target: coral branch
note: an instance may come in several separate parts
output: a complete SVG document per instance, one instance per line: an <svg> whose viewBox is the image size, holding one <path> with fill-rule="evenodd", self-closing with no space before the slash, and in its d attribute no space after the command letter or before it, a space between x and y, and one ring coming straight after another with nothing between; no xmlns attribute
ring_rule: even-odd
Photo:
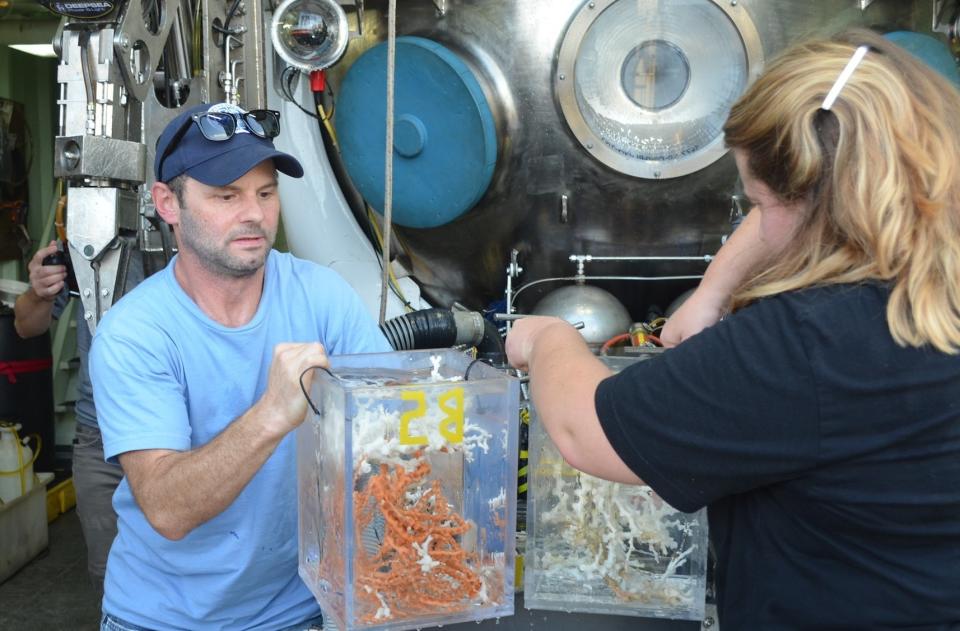
<svg viewBox="0 0 960 631"><path fill-rule="evenodd" d="M358 605L368 613L361 618L365 623L394 617L463 610L473 603L484 586L479 574L470 567L477 562L476 554L463 550L460 538L473 527L452 510L442 491L439 480L426 481L431 469L429 462L419 452L415 457L416 466L409 471L409 466L380 464L378 473L368 479L364 489L354 493L357 533L356 578ZM362 537L378 515L383 516L384 530L379 547L374 553L368 553L361 544Z"/></svg>

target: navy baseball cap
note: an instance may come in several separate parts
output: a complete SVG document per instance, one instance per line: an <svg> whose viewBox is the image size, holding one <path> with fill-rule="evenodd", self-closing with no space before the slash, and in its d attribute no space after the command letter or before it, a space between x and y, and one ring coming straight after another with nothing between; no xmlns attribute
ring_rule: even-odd
<svg viewBox="0 0 960 631"><path fill-rule="evenodd" d="M292 177L299 178L305 174L299 160L288 154L277 150L271 138L262 138L250 132L242 118L237 116L237 127L232 137L222 141L211 141L204 137L196 123L187 119L194 114L210 111L243 114L244 110L232 104L219 103L195 106L180 113L166 127L158 139L154 165L154 175L157 182L167 182L183 173L209 186L224 186L235 181L265 160L272 160L277 170ZM161 158L167 151L167 147L185 125L190 126L162 162L163 173L160 173Z"/></svg>

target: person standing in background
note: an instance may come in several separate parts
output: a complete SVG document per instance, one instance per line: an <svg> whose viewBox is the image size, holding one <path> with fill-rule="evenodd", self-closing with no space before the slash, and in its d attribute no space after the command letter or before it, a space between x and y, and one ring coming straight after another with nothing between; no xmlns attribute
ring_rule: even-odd
<svg viewBox="0 0 960 631"><path fill-rule="evenodd" d="M72 465L73 482L76 494L77 509L87 553L87 570L99 601L102 596L108 553L117 531L116 514L112 505L112 497L124 474L119 466L104 461L102 437L98 424L89 372L89 353L92 336L81 309L76 310L76 330L79 367L75 407L76 431L73 444ZM56 242L52 240L47 246L39 248L28 264L30 288L18 297L15 304L15 327L19 336L25 339L41 335L49 330L53 319L59 319L70 299L67 283L67 267L61 264L43 265L44 259L57 253L58 249ZM144 278L139 256L131 256L126 291L132 289Z"/></svg>

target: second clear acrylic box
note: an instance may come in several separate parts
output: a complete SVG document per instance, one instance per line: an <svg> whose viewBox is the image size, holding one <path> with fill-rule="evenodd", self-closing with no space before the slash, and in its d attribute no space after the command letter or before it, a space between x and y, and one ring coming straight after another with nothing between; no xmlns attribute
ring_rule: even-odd
<svg viewBox="0 0 960 631"><path fill-rule="evenodd" d="M592 613L699 620L704 618L708 538L706 509L690 515L671 508L648 487L610 482L576 471L565 462L532 411L529 445L529 482L525 563L524 598L526 608ZM605 357L601 358L615 373L641 358Z"/></svg>

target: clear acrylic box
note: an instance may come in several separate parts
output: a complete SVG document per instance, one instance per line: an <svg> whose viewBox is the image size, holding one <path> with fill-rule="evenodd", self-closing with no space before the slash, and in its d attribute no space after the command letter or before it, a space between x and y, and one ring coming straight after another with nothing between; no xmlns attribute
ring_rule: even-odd
<svg viewBox="0 0 960 631"><path fill-rule="evenodd" d="M708 531L705 508L691 515L675 510L658 497L650 487L609 482L577 471L566 464L532 410L530 426L527 520L527 538L525 551L524 604L530 609L703 620L705 604ZM601 357L615 373L636 361L654 356L650 354L637 357Z"/></svg>
<svg viewBox="0 0 960 631"><path fill-rule="evenodd" d="M513 615L519 381L458 351L435 350L330 357L331 372L316 368L310 394L312 408L297 433L300 575L338 629L411 629Z"/></svg>

